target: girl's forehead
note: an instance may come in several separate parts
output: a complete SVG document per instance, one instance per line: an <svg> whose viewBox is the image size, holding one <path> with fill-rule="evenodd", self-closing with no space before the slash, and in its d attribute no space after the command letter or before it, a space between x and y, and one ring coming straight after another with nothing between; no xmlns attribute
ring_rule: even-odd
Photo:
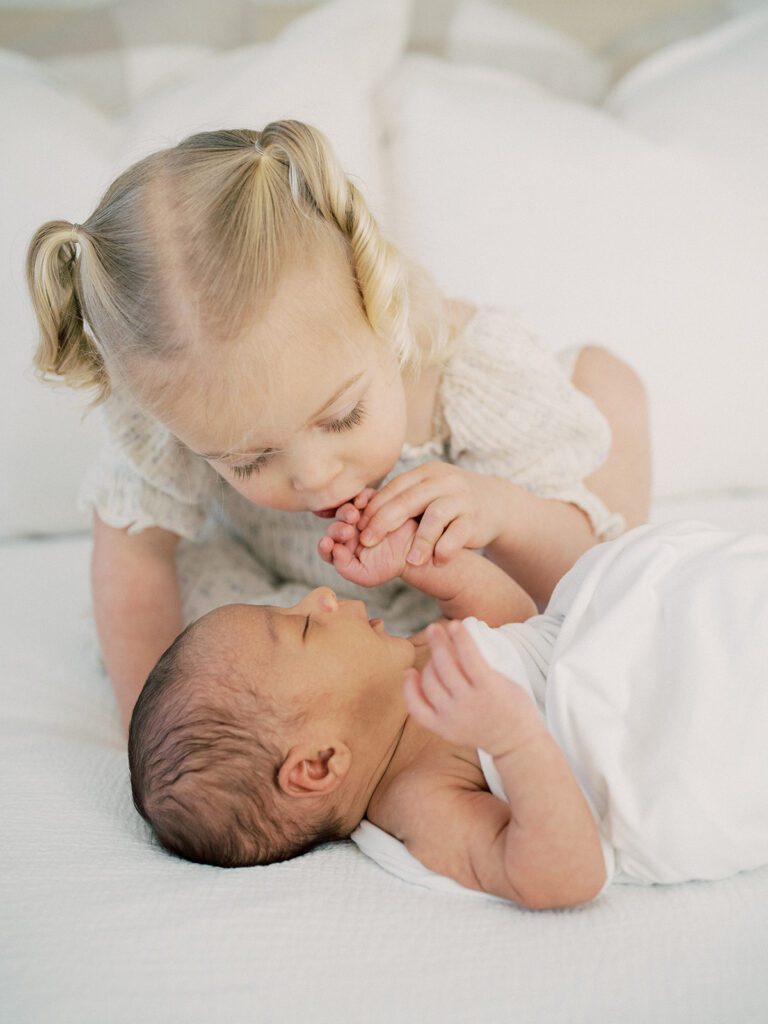
<svg viewBox="0 0 768 1024"><path fill-rule="evenodd" d="M386 343L376 335L367 319L351 267L338 251L327 247L284 267L274 291L254 312L253 317L236 339L224 339L215 344L199 337L186 355L189 363L183 370L184 386L176 390L165 422L183 441L198 451L228 450L242 443L272 445L272 441L295 431L357 371L373 371Z"/></svg>
<svg viewBox="0 0 768 1024"><path fill-rule="evenodd" d="M215 365L192 373L188 384L177 396L168 427L195 451L208 454L258 447L279 447L281 440L290 436L323 412L333 413L338 404L355 395L377 372L384 344L365 322L354 332L338 328L332 335L294 330L281 335L244 339Z"/></svg>

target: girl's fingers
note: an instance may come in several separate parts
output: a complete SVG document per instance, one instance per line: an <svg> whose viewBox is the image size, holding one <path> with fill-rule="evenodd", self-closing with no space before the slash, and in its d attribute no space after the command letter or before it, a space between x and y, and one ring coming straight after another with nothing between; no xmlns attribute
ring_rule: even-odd
<svg viewBox="0 0 768 1024"><path fill-rule="evenodd" d="M406 559L408 563L416 566L425 564L432 558L437 543L453 519L457 511L455 498L438 498L428 505L423 514Z"/></svg>
<svg viewBox="0 0 768 1024"><path fill-rule="evenodd" d="M365 527L358 526L361 531L361 543L372 546L407 520L421 516L436 499L444 496L444 481L431 477L399 493L370 516ZM370 513L368 508L366 514Z"/></svg>
<svg viewBox="0 0 768 1024"><path fill-rule="evenodd" d="M378 510L403 491L408 489L416 484L423 478L422 467L419 466L398 475L391 480L378 491L373 494L367 503L360 520L360 530L364 529Z"/></svg>
<svg viewBox="0 0 768 1024"><path fill-rule="evenodd" d="M460 516L449 523L441 537L436 542L432 556L436 565L443 565L450 561L461 550L465 547L470 538L472 526L469 516Z"/></svg>
<svg viewBox="0 0 768 1024"><path fill-rule="evenodd" d="M373 495L362 514L359 528L362 532L370 524L371 520L387 505L407 491L426 484L434 483L440 479L439 474L435 474L435 465L444 470L446 463L426 463L398 475ZM441 489L438 484L436 495Z"/></svg>
<svg viewBox="0 0 768 1024"><path fill-rule="evenodd" d="M362 511L368 504L372 498L376 493L375 489L371 487L366 487L354 498L353 502L356 508Z"/></svg>

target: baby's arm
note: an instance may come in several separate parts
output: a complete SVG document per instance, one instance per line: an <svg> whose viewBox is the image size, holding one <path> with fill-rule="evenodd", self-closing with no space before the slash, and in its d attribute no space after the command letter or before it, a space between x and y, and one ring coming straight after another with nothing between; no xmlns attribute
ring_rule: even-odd
<svg viewBox="0 0 768 1024"><path fill-rule="evenodd" d="M536 604L523 588L502 569L478 553L463 548L448 564L437 566L431 560L421 567L406 564L400 576L406 583L437 599L443 616L449 619L459 619L472 615L495 627L504 623L524 621L537 613Z"/></svg>
<svg viewBox="0 0 768 1024"><path fill-rule="evenodd" d="M129 535L126 530L113 528L94 515L91 578L95 620L104 663L113 686L124 728L127 733L133 707L148 675L161 654L182 630L181 602L175 564L174 551L179 538L171 532L158 528L148 529L136 535Z"/></svg>
<svg viewBox="0 0 768 1024"><path fill-rule="evenodd" d="M450 874L465 885L499 895L534 909L568 906L588 901L599 893L605 881L605 869L598 829L585 799L565 757L546 728L531 698L521 687L488 666L463 625L455 621L445 627L435 623L426 630L433 655L421 674L409 668L404 684L407 709L420 724L453 743L480 747L492 755L509 801L508 806L488 794L445 791L440 799L450 802L441 809L437 806L415 821L404 837L409 848L426 866Z"/></svg>
<svg viewBox="0 0 768 1024"><path fill-rule="evenodd" d="M406 563L406 556L417 527L416 520L410 519L372 548L361 547L357 523L338 521L329 526L327 535L320 541L319 550L322 557L333 565L344 578L363 586L374 586L397 577L437 600L445 618L461 618L472 614L493 626L527 619L537 611L534 601L519 585L499 567L475 552L465 549L460 550L451 561L437 566L431 559L419 567Z"/></svg>

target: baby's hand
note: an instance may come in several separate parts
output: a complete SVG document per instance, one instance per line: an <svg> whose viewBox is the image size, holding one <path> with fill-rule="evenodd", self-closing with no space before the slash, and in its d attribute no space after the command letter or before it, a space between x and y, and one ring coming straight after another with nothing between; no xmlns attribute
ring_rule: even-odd
<svg viewBox="0 0 768 1024"><path fill-rule="evenodd" d="M344 522L338 519L330 524L325 535L318 544L318 552L323 560L334 566L341 576L354 583L364 586L375 586L401 576L406 567L405 557L417 528L415 520L408 520L397 530L389 534L375 547L365 548L359 544L359 530L354 520L356 511L349 504L338 509L337 516L345 516Z"/></svg>
<svg viewBox="0 0 768 1024"><path fill-rule="evenodd" d="M482 748L496 758L514 751L530 740L540 737L544 728L535 705L523 688L490 667L480 653L463 624L457 620L444 625L434 623L427 627L427 636L431 649L431 658L421 673L412 668L405 671L404 694L408 710L417 722L451 742Z"/></svg>

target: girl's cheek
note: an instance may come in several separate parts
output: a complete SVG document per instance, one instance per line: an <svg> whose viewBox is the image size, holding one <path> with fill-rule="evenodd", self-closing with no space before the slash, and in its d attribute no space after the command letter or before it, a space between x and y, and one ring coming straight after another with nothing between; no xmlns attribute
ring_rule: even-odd
<svg viewBox="0 0 768 1024"><path fill-rule="evenodd" d="M271 472L268 478L263 472L259 478L243 481L235 481L233 485L239 494L254 504L267 508L288 511L298 511L304 508L294 489L290 485L288 481L278 474Z"/></svg>

